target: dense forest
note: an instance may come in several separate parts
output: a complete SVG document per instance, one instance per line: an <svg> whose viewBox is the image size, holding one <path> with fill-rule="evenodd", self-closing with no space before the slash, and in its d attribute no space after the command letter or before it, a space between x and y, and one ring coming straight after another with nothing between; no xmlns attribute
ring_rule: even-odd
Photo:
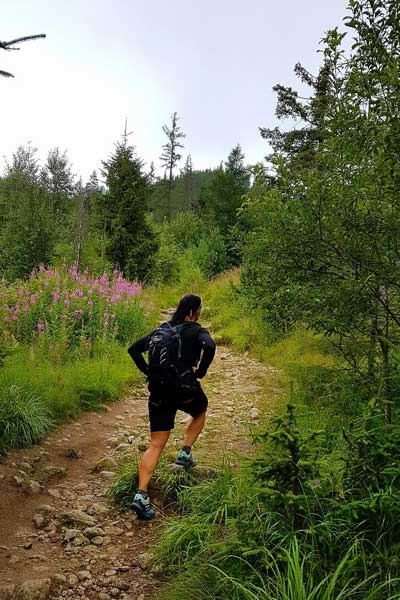
<svg viewBox="0 0 400 600"><path fill-rule="evenodd" d="M196 170L196 156L185 155L185 135L177 112L164 127L165 143L151 165L145 165L133 137L124 132L87 182L74 175L67 153L55 147L41 165L33 145L17 148L0 179L0 363L0 445L4 451L40 441L55 424L118 396L124 383L133 377L125 358L127 344L157 321L156 310L175 301L181 292L204 292L207 317L221 340L267 364L274 362L284 373L281 412L261 423L254 434L255 454L230 467L227 462L210 481L193 486L176 482L175 514L166 525L153 558L170 580L161 598L285 600L400 599L400 439L399 416L400 372L400 159L400 6L398 0L351 0L343 26L327 31L320 45L321 66L315 74L299 63L294 66L300 91L280 83L275 86L278 127L268 128L273 116L266 115L259 132L265 142L266 156L256 165L248 165L241 147L232 140L232 152L207 170ZM118 500L124 492L124 480L113 488Z"/></svg>

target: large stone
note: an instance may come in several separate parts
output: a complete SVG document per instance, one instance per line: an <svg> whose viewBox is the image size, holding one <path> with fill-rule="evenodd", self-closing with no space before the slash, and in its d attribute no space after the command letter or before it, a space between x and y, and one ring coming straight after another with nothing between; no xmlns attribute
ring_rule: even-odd
<svg viewBox="0 0 400 600"><path fill-rule="evenodd" d="M95 525L95 519L91 516L79 510L71 510L61 514L61 520L66 524L70 523L72 524L90 527Z"/></svg>
<svg viewBox="0 0 400 600"><path fill-rule="evenodd" d="M43 529L48 523L48 521L44 515L37 513L39 514L35 514L33 518L33 522L36 528L39 529Z"/></svg>
<svg viewBox="0 0 400 600"><path fill-rule="evenodd" d="M26 581L15 589L15 600L46 600L49 596L51 592L52 584L50 579L38 579L34 580L30 580Z"/></svg>
<svg viewBox="0 0 400 600"><path fill-rule="evenodd" d="M103 545L104 539L106 539L101 536L95 536L91 541L91 543L97 546L99 546Z"/></svg>
<svg viewBox="0 0 400 600"><path fill-rule="evenodd" d="M99 536L103 536L105 535L105 531L100 527L89 527L84 530L84 534L87 538L91 539L95 538Z"/></svg>
<svg viewBox="0 0 400 600"><path fill-rule="evenodd" d="M89 542L88 538L81 533L74 538L73 543L74 546L83 546L89 544Z"/></svg>
<svg viewBox="0 0 400 600"><path fill-rule="evenodd" d="M32 494L39 494L41 493L42 489L41 485L36 481L34 480L30 480L29 483L29 489Z"/></svg>
<svg viewBox="0 0 400 600"><path fill-rule="evenodd" d="M81 533L79 529L72 529L72 528L66 530L64 536L64 541L67 542L73 541L78 535L81 535Z"/></svg>

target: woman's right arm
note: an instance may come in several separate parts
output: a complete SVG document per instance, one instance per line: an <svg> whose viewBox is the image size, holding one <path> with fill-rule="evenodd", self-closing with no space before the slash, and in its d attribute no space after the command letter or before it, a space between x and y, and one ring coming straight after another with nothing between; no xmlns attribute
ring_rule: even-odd
<svg viewBox="0 0 400 600"><path fill-rule="evenodd" d="M128 352L138 369L146 375L148 375L148 365L143 356L144 353L148 351L151 334L150 334L141 338L135 342L128 348Z"/></svg>

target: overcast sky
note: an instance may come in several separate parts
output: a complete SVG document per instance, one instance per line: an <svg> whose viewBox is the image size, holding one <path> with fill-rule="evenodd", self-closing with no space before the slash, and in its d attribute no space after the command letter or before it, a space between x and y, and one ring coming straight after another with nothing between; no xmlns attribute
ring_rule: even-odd
<svg viewBox="0 0 400 600"><path fill-rule="evenodd" d="M195 169L218 165L238 141L242 145L248 164L261 160L266 152L265 142L259 137L258 126L275 126L275 98L271 87L277 83L297 85L293 73L293 65L299 61L311 71L316 72L321 59L317 53L319 41L326 30L337 25L342 28L342 19L346 12L347 0L142 0L0 0L0 40L8 40L22 35L46 33L47 39L24 43L19 52L0 52L0 68L14 73L15 79L0 78L0 158L9 157L18 145L31 141L43 158L50 148L57 146L67 150L75 171L85 178L108 157L128 118L128 128L134 132L130 139L148 165L153 159L158 168L161 145L165 142L162 126L176 110L186 136L184 154L191 153Z"/></svg>

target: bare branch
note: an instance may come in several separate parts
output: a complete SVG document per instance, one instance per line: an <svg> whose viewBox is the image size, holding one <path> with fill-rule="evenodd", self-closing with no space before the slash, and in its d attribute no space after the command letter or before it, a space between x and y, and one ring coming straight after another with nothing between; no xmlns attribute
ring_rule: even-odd
<svg viewBox="0 0 400 600"><path fill-rule="evenodd" d="M12 46L18 43L29 41L41 38L46 38L46 34L36 34L38 35L26 36L22 37L11 40L7 42L4 42L0 41L0 48L6 50L19 50L19 48L10 48L10 46Z"/></svg>
<svg viewBox="0 0 400 600"><path fill-rule="evenodd" d="M38 34L36 35L26 36L18 38L8 41L0 41L0 49L7 51L15 50L19 50L19 48L13 46L18 43L29 41L41 38L46 38L46 34ZM14 77L11 73L4 71L0 70L0 75L7 78Z"/></svg>
<svg viewBox="0 0 400 600"><path fill-rule="evenodd" d="M0 76L6 77L8 78L12 77L12 78L15 76L10 73L5 71L0 70Z"/></svg>

